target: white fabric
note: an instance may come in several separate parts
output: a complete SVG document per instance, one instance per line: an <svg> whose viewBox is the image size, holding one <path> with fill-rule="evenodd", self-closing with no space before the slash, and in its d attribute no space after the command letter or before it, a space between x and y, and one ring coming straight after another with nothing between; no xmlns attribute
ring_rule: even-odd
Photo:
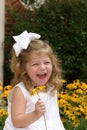
<svg viewBox="0 0 87 130"><path fill-rule="evenodd" d="M46 111L45 115L47 126L47 130L65 130L62 123L60 118L58 106L57 99L57 93L56 91L54 96L51 95L49 91L46 93L44 92L40 92L39 95L40 97L44 102L46 106ZM10 113L11 109L11 103L12 93L13 93L15 88L13 88L13 89L9 95L8 102L8 115L9 115L6 120L5 125L3 130L46 130L45 125L44 118L43 116L38 120L25 128L16 128L13 126ZM26 113L27 113L31 112L35 110L35 103L37 102L38 98L37 94L36 94L33 96L31 96L27 90L25 88L23 83L21 82L16 86L20 86L19 87L23 93L24 96L27 103L26 106Z"/></svg>
<svg viewBox="0 0 87 130"><path fill-rule="evenodd" d="M13 37L16 42L13 46L14 50L15 50L16 56L20 56L19 55L22 49L27 49L28 46L32 40L39 39L41 36L40 35L35 33L30 33L32 32L29 33L25 30L24 32L17 36L13 36Z"/></svg>

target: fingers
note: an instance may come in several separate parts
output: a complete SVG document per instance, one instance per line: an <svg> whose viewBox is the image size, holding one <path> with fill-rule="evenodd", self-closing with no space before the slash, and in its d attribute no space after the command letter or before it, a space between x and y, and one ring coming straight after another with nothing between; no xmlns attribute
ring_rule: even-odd
<svg viewBox="0 0 87 130"><path fill-rule="evenodd" d="M42 114L41 115L45 113L46 110L44 102L40 99L39 99L35 105L35 108L38 114Z"/></svg>

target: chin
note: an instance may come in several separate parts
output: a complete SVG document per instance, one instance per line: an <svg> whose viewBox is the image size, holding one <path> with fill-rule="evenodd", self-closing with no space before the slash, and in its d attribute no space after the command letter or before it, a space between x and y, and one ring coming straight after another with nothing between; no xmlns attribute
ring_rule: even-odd
<svg viewBox="0 0 87 130"><path fill-rule="evenodd" d="M42 83L38 84L38 86L45 86L47 84L45 83Z"/></svg>

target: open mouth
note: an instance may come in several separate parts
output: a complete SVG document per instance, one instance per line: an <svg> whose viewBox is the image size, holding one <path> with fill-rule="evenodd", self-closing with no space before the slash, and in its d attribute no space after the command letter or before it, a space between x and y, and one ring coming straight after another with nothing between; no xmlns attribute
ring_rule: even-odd
<svg viewBox="0 0 87 130"><path fill-rule="evenodd" d="M43 79L47 76L47 73L43 73L45 74L37 74L38 78Z"/></svg>

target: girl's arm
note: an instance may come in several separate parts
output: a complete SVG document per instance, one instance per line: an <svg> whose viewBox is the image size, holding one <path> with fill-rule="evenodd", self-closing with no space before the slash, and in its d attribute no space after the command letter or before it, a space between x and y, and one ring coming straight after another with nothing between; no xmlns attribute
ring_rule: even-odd
<svg viewBox="0 0 87 130"><path fill-rule="evenodd" d="M26 106L26 102L24 96L19 87L16 87L12 98L11 113L12 121L14 126L19 128L23 128L31 124L40 118L45 112L45 106L42 100L39 99L35 105L35 111L34 111L30 113L25 113Z"/></svg>

